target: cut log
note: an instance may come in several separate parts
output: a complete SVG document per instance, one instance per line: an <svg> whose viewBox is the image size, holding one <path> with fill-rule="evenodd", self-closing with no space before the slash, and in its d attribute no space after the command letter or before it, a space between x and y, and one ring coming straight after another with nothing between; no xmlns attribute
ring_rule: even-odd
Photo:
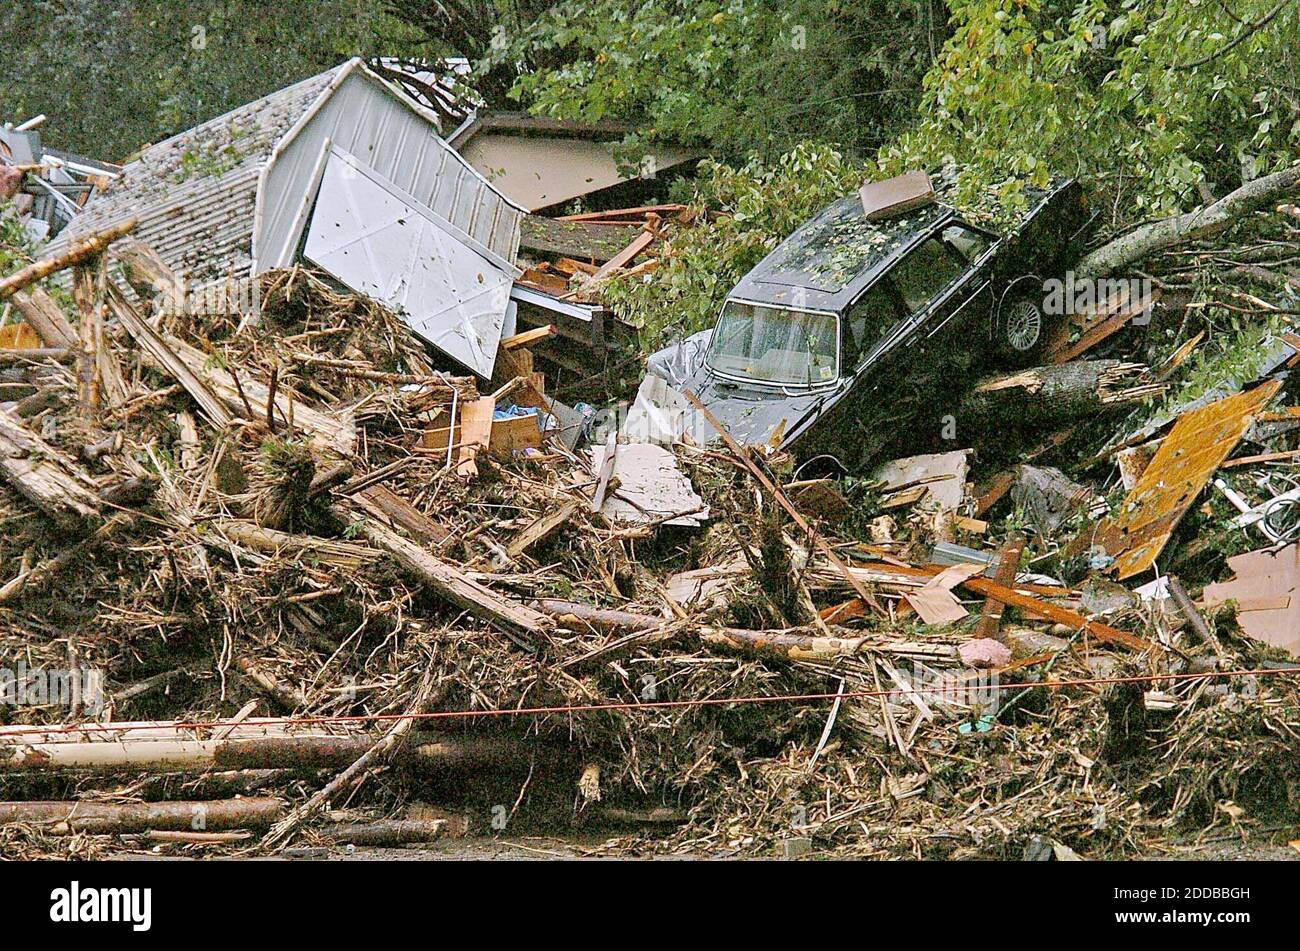
<svg viewBox="0 0 1300 951"><path fill-rule="evenodd" d="M432 842L447 836L452 824L446 819L407 819L365 823L345 823L328 827L323 834L333 843L371 846L397 846L409 843Z"/></svg>
<svg viewBox="0 0 1300 951"><path fill-rule="evenodd" d="M1150 370L1145 365L1111 360L1071 362L1028 369L987 379L977 384L961 403L960 412L995 426L1003 425L1007 420L1043 422L1074 418L1125 405L1164 392L1165 384L1146 382Z"/></svg>
<svg viewBox="0 0 1300 951"><path fill-rule="evenodd" d="M80 477L75 462L26 429L9 412L0 410L0 475L21 494L59 524L71 528L79 528L99 515L100 501L94 491L95 485L88 478Z"/></svg>
<svg viewBox="0 0 1300 951"><path fill-rule="evenodd" d="M67 350L74 350L78 343L78 335L60 308L42 288L35 288L28 292L18 291L13 296L13 303L25 321L41 338L48 347Z"/></svg>
<svg viewBox="0 0 1300 951"><path fill-rule="evenodd" d="M0 281L0 302L7 299L23 288L56 272L79 263L101 253L112 243L134 230L138 220L133 217L126 221L97 232L73 240L66 251L54 256L36 261Z"/></svg>
<svg viewBox="0 0 1300 951"><path fill-rule="evenodd" d="M56 834L79 832L94 834L116 834L139 833L151 830L172 831L216 831L238 829L259 829L269 827L282 813L282 803L276 798L250 798L228 800L133 803L110 803L71 801L0 802L0 824L28 824L44 827L44 831Z"/></svg>

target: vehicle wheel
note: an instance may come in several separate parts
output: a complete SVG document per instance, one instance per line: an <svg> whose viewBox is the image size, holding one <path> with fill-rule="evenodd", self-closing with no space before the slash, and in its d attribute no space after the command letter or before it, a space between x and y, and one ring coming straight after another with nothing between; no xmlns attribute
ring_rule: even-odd
<svg viewBox="0 0 1300 951"><path fill-rule="evenodd" d="M1044 335L1045 321L1040 304L1031 297L1021 296L1008 301L1001 313L999 340L1000 349L1004 357L1015 365L1026 366L1032 364L1039 352Z"/></svg>

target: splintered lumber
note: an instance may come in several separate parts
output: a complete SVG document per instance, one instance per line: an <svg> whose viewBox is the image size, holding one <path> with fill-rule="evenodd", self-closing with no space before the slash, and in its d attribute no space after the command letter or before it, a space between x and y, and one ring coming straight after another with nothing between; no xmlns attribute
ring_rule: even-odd
<svg viewBox="0 0 1300 951"><path fill-rule="evenodd" d="M98 255L84 263L76 265L73 270L72 293L80 315L78 358L77 362L78 398L84 410L95 411L99 406L102 380L99 355L104 348L103 329L104 296L107 279L106 265L102 255Z"/></svg>
<svg viewBox="0 0 1300 951"><path fill-rule="evenodd" d="M228 427L233 419L223 402L201 376L189 366L162 335L152 328L116 288L110 288L107 297L109 305L118 320L137 343L147 353L186 390L209 421L220 430Z"/></svg>
<svg viewBox="0 0 1300 951"><path fill-rule="evenodd" d="M372 517L383 523L400 528L422 544L442 545L452 537L450 531L421 512L400 496L383 485L371 485L352 496L353 500Z"/></svg>
<svg viewBox="0 0 1300 951"><path fill-rule="evenodd" d="M0 824L26 824L46 827L44 831L60 834L79 832L93 834L124 834L151 831L215 831L239 829L259 829L269 827L280 816L283 807L279 799L250 797L229 800L132 803L111 803L76 801L46 801L0 802Z"/></svg>
<svg viewBox="0 0 1300 951"><path fill-rule="evenodd" d="M25 321L41 338L48 347L69 350L76 348L78 341L77 333L60 308L45 290L35 287L29 292L19 291L13 295L13 303Z"/></svg>
<svg viewBox="0 0 1300 951"><path fill-rule="evenodd" d="M104 251L110 244L134 230L138 220L133 217L125 221L94 233L73 240L67 250L58 255L36 261L0 281L0 301L8 299L21 289L58 271L86 260Z"/></svg>
<svg viewBox="0 0 1300 951"><path fill-rule="evenodd" d="M731 452L780 506L800 529L841 573L860 598L874 609L880 610L880 605L874 597L854 575L826 541L810 526L781 490L767 476L692 391L686 390L683 394L705 417L720 435Z"/></svg>
<svg viewBox="0 0 1300 951"><path fill-rule="evenodd" d="M131 239L114 248L114 257L122 267L127 282L141 299L152 301L166 311L185 302L184 283L151 247L135 239Z"/></svg>
<svg viewBox="0 0 1300 951"><path fill-rule="evenodd" d="M547 538L571 519L580 507L579 501L569 497L559 505L540 516L523 529L507 545L505 550L509 560L516 559L529 549Z"/></svg>
<svg viewBox="0 0 1300 951"><path fill-rule="evenodd" d="M1236 394L1182 414L1120 506L1091 532L1080 537L1088 544L1099 544L1116 560L1111 567L1121 581L1151 568L1182 518L1218 468L1246 434L1256 414L1265 409L1283 383L1274 378L1249 391Z"/></svg>
<svg viewBox="0 0 1300 951"><path fill-rule="evenodd" d="M223 520L213 522L213 527L232 542L271 555L305 556L315 561L345 568L357 568L373 562L382 556L372 548L311 535L292 534L264 527L248 520Z"/></svg>
<svg viewBox="0 0 1300 951"><path fill-rule="evenodd" d="M92 490L94 484L78 477L78 469L72 460L25 428L8 411L0 410L0 475L22 495L57 522L68 527L76 527L99 514L100 500Z"/></svg>
<svg viewBox="0 0 1300 951"><path fill-rule="evenodd" d="M426 552L420 547L370 519L365 519L362 530L368 540L377 547L389 553L406 571L429 587L446 600L488 622L528 649L536 648L519 636L537 632L549 632L554 626L553 621L545 615L519 602L505 597L468 577L456 568Z"/></svg>
<svg viewBox="0 0 1300 951"><path fill-rule="evenodd" d="M984 419L1058 420L1076 417L1142 400L1165 391L1166 384L1148 382L1149 368L1142 364L1110 360L1092 360L1042 366L996 376L978 383L962 402L961 411Z"/></svg>
<svg viewBox="0 0 1300 951"><path fill-rule="evenodd" d="M314 409L293 399L282 390L275 394L267 384L248 376L239 375L238 382L232 372L212 364L209 356L197 348L174 338L169 338L165 341L188 369L218 395L228 409L241 416L247 413L250 404L255 415L261 418L270 403L274 403L274 417L282 424L292 421L294 428L301 431L314 448L344 456L351 455L355 447L356 427L352 411L339 409L329 413Z"/></svg>

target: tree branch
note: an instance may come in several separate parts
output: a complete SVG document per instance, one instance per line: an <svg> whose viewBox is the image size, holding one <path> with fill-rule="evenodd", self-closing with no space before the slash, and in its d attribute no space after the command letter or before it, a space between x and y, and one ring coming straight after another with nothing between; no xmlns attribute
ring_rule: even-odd
<svg viewBox="0 0 1300 951"><path fill-rule="evenodd" d="M1243 185L1214 203L1188 213L1149 223L1117 238L1088 254L1076 269L1076 276L1091 278L1109 274L1159 251L1190 241L1206 237L1228 228L1243 216L1266 204L1300 184L1300 164L1276 173L1258 178Z"/></svg>

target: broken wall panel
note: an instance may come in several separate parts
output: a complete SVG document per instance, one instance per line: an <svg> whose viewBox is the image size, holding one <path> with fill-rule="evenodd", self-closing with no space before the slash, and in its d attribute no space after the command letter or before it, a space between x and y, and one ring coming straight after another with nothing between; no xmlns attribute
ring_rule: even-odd
<svg viewBox="0 0 1300 951"><path fill-rule="evenodd" d="M1280 380L1271 380L1253 390L1231 396L1181 416L1134 487L1121 504L1118 514L1102 522L1093 541L1116 559L1113 568L1121 580L1151 568L1183 516L1213 474L1241 439L1257 413L1266 407L1281 386Z"/></svg>

